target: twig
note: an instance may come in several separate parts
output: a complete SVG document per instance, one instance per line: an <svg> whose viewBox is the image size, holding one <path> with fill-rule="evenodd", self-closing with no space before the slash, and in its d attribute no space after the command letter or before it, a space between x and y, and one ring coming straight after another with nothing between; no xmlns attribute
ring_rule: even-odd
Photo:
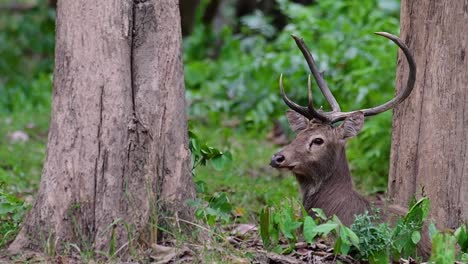
<svg viewBox="0 0 468 264"><path fill-rule="evenodd" d="M212 230L205 227L196 223L187 220L181 219L179 217L178 221L180 221L197 227L203 230L213 234L217 236L222 239L222 240L228 244L229 244L229 242L226 238L219 234L213 231ZM178 220L173 217L165 217L167 218L175 220Z"/></svg>

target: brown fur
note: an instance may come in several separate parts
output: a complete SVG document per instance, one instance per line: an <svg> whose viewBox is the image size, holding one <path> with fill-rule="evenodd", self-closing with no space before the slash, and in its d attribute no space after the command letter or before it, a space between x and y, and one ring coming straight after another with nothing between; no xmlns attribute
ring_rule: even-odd
<svg viewBox="0 0 468 264"><path fill-rule="evenodd" d="M364 117L361 112L357 112L349 117L338 127L333 127L329 124L325 124L314 120L309 120L293 111L288 111L287 115L291 127L297 134L296 139L273 156L271 164L273 167L290 169L294 174L300 185L305 209L312 215L311 208L321 208L328 216L335 215L346 225L352 225L355 215L362 214L366 211L372 212L372 207L370 202L354 190L345 150L346 140L358 134L363 125ZM391 222L391 215L404 215L406 210L393 210L393 206L387 206L382 202L378 202L373 204L383 212L383 220ZM423 232L422 241L418 246L420 255L427 259L430 253L430 245L427 232ZM320 144L312 143L318 138L324 141Z"/></svg>

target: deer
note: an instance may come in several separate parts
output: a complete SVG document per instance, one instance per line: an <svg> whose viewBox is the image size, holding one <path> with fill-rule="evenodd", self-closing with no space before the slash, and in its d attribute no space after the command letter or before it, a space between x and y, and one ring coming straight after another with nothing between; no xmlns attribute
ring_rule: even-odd
<svg viewBox="0 0 468 264"><path fill-rule="evenodd" d="M367 212L371 213L374 206L383 208L383 204L374 204L354 190L351 176L346 155L346 142L359 133L363 126L365 117L373 116L391 109L405 100L413 90L416 78L416 65L410 50L400 38L386 32L376 32L375 34L382 36L392 41L403 51L409 66L409 72L406 86L395 97L383 104L370 108L347 112L343 112L316 65L313 57L302 38L292 35L298 47L302 53L313 75L320 90L331 107L331 111L328 112L315 108L313 103L310 74L308 80L308 103L307 107L299 105L287 97L283 85L283 76L280 74L279 83L281 96L285 104L290 108L286 113L290 127L297 135L293 141L272 156L270 164L274 168L290 170L298 181L302 195L302 202L306 211L313 217L312 208L320 208L329 216L336 215L344 224L349 226L353 223L355 216ZM418 249L419 254L427 258L430 252L427 235L423 235L422 245ZM405 214L401 209L394 209L392 213L399 215Z"/></svg>

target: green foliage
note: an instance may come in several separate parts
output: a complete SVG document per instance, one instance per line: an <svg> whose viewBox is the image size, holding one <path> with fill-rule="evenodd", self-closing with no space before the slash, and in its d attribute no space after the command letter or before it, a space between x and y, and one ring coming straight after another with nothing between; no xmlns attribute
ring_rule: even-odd
<svg viewBox="0 0 468 264"><path fill-rule="evenodd" d="M188 201L188 204L196 209L195 214L196 218L203 221L212 227L217 223L225 224L231 222L231 217L232 205L228 198L227 194L222 192L223 193L214 193L213 195L203 194L204 199L200 198L193 200Z"/></svg>
<svg viewBox="0 0 468 264"><path fill-rule="evenodd" d="M53 62L54 36L54 30L55 10L47 8L47 0L40 0L37 7L29 11L22 13L12 13L7 15L1 14L0 19L0 59L0 112L9 112L21 109L24 107L37 106L38 103L35 97L48 95L42 91L39 94L36 86L31 89L31 83L33 80L40 79L43 74L47 75L52 72Z"/></svg>
<svg viewBox="0 0 468 264"><path fill-rule="evenodd" d="M348 227L341 223L341 221L335 216L333 216L332 221L336 226L334 230L330 231L334 231L335 241L334 249L334 253L337 254L347 255L349 252L352 246L358 248L359 248L359 239L355 233Z"/></svg>
<svg viewBox="0 0 468 264"><path fill-rule="evenodd" d="M395 227L391 228L385 223L379 223L379 212L377 211L370 215L367 213L357 216L351 228L359 238L360 242L360 247L354 253L356 258L369 261L371 263L389 263L389 259L398 259L401 257L413 257L417 256L416 251L416 245L420 242L421 236L422 226L428 215L430 206L428 198L424 198L412 203L408 212L403 218L399 218Z"/></svg>
<svg viewBox="0 0 468 264"><path fill-rule="evenodd" d="M299 228L303 225L303 220L300 215L296 210L299 204L296 200L289 200L281 204L281 206L275 207L265 207L260 212L260 237L261 237L265 248L281 253L285 253L290 251L297 240L299 232ZM289 247L285 249L280 247L279 242L280 234L289 242Z"/></svg>
<svg viewBox="0 0 468 264"><path fill-rule="evenodd" d="M403 219L399 219L393 232L392 237L393 241L392 246L394 256L403 256L401 257L416 256L416 245L419 241L421 236L421 232L423 224L427 217L429 213L430 205L429 199L425 197L416 202L410 203L410 208L407 214Z"/></svg>
<svg viewBox="0 0 468 264"><path fill-rule="evenodd" d="M468 224L466 223L465 223L455 230L454 235L456 237L458 245L459 245L462 252L467 253L468 253Z"/></svg>
<svg viewBox="0 0 468 264"><path fill-rule="evenodd" d="M217 33L204 26L197 27L192 35L184 41L185 75L191 118L216 126L229 119L239 120L241 128L263 131L271 126L271 121L276 118L281 118L286 109L279 95L278 80L280 73L284 73L288 95L298 101L304 103L306 98L305 86L308 72L305 61L289 35L294 34L301 36L308 43L320 69L325 71L325 77L344 110L350 110L373 106L389 100L394 94L395 65L397 48L389 41L373 35L374 31L387 31L398 35L398 18L399 4L398 0L342 1L324 0L310 6L304 6L283 0L278 0L279 7L289 18L288 25L275 35L268 18L260 11L241 19L242 34L235 34L228 26ZM353 170L359 186L364 186L370 192L384 189L387 181L390 139L391 113L386 113L368 120L364 130L358 138L352 141L348 150ZM322 96L314 96L315 103L329 109Z"/></svg>
<svg viewBox="0 0 468 264"><path fill-rule="evenodd" d="M468 253L464 252L460 254L459 258L458 258L460 262L464 263L468 263Z"/></svg>
<svg viewBox="0 0 468 264"><path fill-rule="evenodd" d="M197 166L201 165L206 166L209 161L214 169L220 171L224 168L225 164L232 161L232 154L228 151L223 152L213 147L209 146L200 139L194 131L191 128L188 133L189 133L189 148L192 154L192 172Z"/></svg>
<svg viewBox="0 0 468 264"><path fill-rule="evenodd" d="M281 206L275 207L264 207L260 212L260 226L259 231L265 248L281 252L282 248L278 244L281 233L289 243L291 247L297 240L298 233L303 221L299 213L295 211L298 207L299 203L294 200L290 200L282 203Z"/></svg>
<svg viewBox="0 0 468 264"><path fill-rule="evenodd" d="M35 79L31 80L26 90L6 87L0 87L0 94L8 93L5 98L0 95L0 181L0 189L0 247L4 246L14 238L25 213L29 209L29 205L24 202L25 198L36 192L45 154L45 143L47 134L50 106L51 76L47 74L39 74ZM26 141L14 141L11 136L16 133L22 133L27 136ZM7 104L2 103L2 100L9 100ZM0 76L0 86L2 81Z"/></svg>
<svg viewBox="0 0 468 264"><path fill-rule="evenodd" d="M304 238L307 243L311 244L316 236L317 236L316 229L317 224L315 222L309 215L306 215L304 218L303 231Z"/></svg>
<svg viewBox="0 0 468 264"><path fill-rule="evenodd" d="M6 183L7 189L16 193L20 192L24 195L34 193L38 185L45 154L45 144L47 137L48 124L49 120L51 87L51 75L40 75L37 79L33 80L29 87L29 92L33 93L30 95L19 93L17 94L14 113L0 112L0 182ZM25 141L16 141L12 140L13 133L22 133L28 137Z"/></svg>
<svg viewBox="0 0 468 264"><path fill-rule="evenodd" d="M403 218L399 218L395 227L391 228L387 223L380 223L379 212L377 211L370 215L367 212L357 216L351 227L359 238L360 242L359 250L353 252L356 258L369 261L371 263L388 263L390 259L398 259L401 257L416 257L416 246L419 242L421 238L421 232L423 224L427 217L429 212L430 204L428 198L423 198L412 203L408 212Z"/></svg>
<svg viewBox="0 0 468 264"><path fill-rule="evenodd" d="M351 226L352 229L360 239L359 248L361 249L355 253L357 258L367 260L371 263L389 263L389 254L390 252L389 247L392 241L391 239L392 235L391 228L385 223L378 223L379 219L377 210L374 214L370 214L367 212L361 215L356 216L355 220Z"/></svg>
<svg viewBox="0 0 468 264"><path fill-rule="evenodd" d="M319 212L318 216L315 220L303 211L298 213L294 208L302 208L297 201L291 200L276 207L265 207L260 212L260 226L259 231L265 248L282 253L287 253L294 249L294 245L297 241L302 227L302 234L306 242L311 243L317 236L326 237L331 233L336 239L333 253L347 255L352 246L359 248L359 239L355 233L349 228L341 223L341 221L335 216L328 220L323 212L319 209L313 209ZM278 243L281 234L289 243L289 247L285 249L281 248Z"/></svg>
<svg viewBox="0 0 468 264"><path fill-rule="evenodd" d="M222 192L211 195L207 191L205 181L196 181L196 188L199 198L188 202L190 206L196 208L195 214L196 218L204 221L211 226L213 226L218 222L226 223L230 222L231 218L232 205L231 204L226 193ZM209 161L213 168L219 171L223 169L224 165L232 160L232 155L228 152L223 152L213 147L209 146L199 138L195 132L191 128L189 131L189 147L192 154L192 173L198 165L206 166Z"/></svg>
<svg viewBox="0 0 468 264"><path fill-rule="evenodd" d="M6 242L6 234L11 235L15 225L19 223L18 217L22 215L20 208L26 208L22 200L36 191L44 157L46 136L49 118L51 91L51 73L53 65L54 29L55 10L47 8L47 0L39 0L36 8L20 13L13 12L9 13L3 12L0 16L0 153L0 182L5 184L0 188L2 206L13 206L19 211L10 212L6 215L2 214L1 229L2 244ZM21 133L27 137L26 142L14 141L11 136L16 133Z"/></svg>
<svg viewBox="0 0 468 264"><path fill-rule="evenodd" d="M463 263L468 263L468 235L467 230L468 228L467 223L464 223L453 232L449 231L439 232L435 227L433 223L429 226L432 243L431 262L437 264L454 263L455 260L461 261ZM457 253L457 245L460 251Z"/></svg>
<svg viewBox="0 0 468 264"><path fill-rule="evenodd" d="M436 264L455 263L455 245L456 241L455 237L449 234L443 233L437 233L432 239L432 247L431 261Z"/></svg>
<svg viewBox="0 0 468 264"><path fill-rule="evenodd" d="M19 230L19 225L23 217L29 206L25 204L22 200L4 190L3 183L0 187L0 247L1 247L8 243L12 239L13 239Z"/></svg>
<svg viewBox="0 0 468 264"><path fill-rule="evenodd" d="M308 243L312 243L316 237L326 237L330 235L334 236L334 253L344 255L350 254L357 259L374 263L389 263L391 259L398 259L402 257L416 257L416 245L420 242L422 226L428 215L430 205L428 198L423 198L412 204L408 212L404 217L399 219L397 225L392 228L386 223L381 223L378 209L372 215L367 212L357 216L351 227L347 227L335 216L328 218L322 210L317 208L312 209L316 219L314 219L303 210L299 212L293 208L301 208L300 204L295 201L284 202L275 207L264 207L259 213L259 231L265 248L282 253L289 252L294 249L294 245L302 235L303 239ZM461 246L466 242L466 227L461 226L452 236L453 244L458 241ZM289 243L289 247L285 250L278 245L281 236ZM442 237L437 239L445 241L447 238ZM435 243L445 243L436 241Z"/></svg>
<svg viewBox="0 0 468 264"><path fill-rule="evenodd" d="M0 144L0 181L6 184L3 191L13 196L23 197L33 194L37 189L45 153L45 144L50 114L50 106L52 86L53 51L54 47L55 10L49 9L47 0L39 0L36 7L30 10L22 12L3 12L0 16ZM11 140L15 132L22 133L28 137L24 142Z"/></svg>
<svg viewBox="0 0 468 264"><path fill-rule="evenodd" d="M261 209L259 217L260 220L259 225L259 230L260 236L263 242L263 246L268 249L269 248L271 248L272 242L272 240L276 242L277 241L277 237L272 235L276 233L276 229L273 229L271 214L271 210L270 207L266 207Z"/></svg>

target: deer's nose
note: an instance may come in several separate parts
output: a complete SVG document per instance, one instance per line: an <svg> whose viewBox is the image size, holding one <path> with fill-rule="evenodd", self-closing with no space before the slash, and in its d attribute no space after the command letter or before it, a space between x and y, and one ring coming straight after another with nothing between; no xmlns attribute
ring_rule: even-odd
<svg viewBox="0 0 468 264"><path fill-rule="evenodd" d="M271 160L270 165L271 166L275 168L279 168L281 165L285 160L285 159L284 155L280 154L276 153L278 154L274 154Z"/></svg>

